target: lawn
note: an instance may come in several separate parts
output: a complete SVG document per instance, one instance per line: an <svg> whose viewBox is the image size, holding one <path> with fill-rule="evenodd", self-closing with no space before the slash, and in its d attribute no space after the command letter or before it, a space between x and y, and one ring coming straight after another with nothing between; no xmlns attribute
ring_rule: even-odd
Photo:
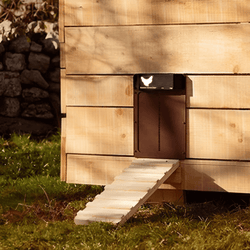
<svg viewBox="0 0 250 250"><path fill-rule="evenodd" d="M0 139L0 249L200 249L212 249L250 249L250 209L246 203L244 207L236 204L230 206L222 200L188 204L184 206L178 206L168 203L156 206L146 204L124 225L119 227L106 223L93 223L87 226L76 226L73 221L77 211L84 208L87 202L93 200L95 196L102 191L104 187L96 186L68 184L60 181L59 175L60 159L60 134L42 141L31 140L29 136L12 135L10 139Z"/></svg>

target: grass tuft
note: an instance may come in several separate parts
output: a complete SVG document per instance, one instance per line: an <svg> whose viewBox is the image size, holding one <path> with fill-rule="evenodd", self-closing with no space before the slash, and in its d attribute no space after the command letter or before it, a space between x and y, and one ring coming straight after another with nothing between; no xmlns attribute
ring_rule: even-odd
<svg viewBox="0 0 250 250"><path fill-rule="evenodd" d="M77 211L85 208L87 202L93 200L96 195L103 191L103 187L97 186L70 184L60 181L59 174L60 156L60 135L58 134L48 140L34 141L27 135L23 136L13 135L8 141L0 137L0 249L83 249L115 249L129 249L166 249L177 250L192 249L196 250L207 249L214 250L218 249L243 250L250 249L250 209L247 205L243 208L236 204L228 207L228 203L214 201L178 206L168 203L157 206L146 204L131 218L121 228L108 223L93 223L87 226L76 226L73 221Z"/></svg>
<svg viewBox="0 0 250 250"><path fill-rule="evenodd" d="M1 138L0 143L0 175L2 175L7 179L15 179L39 175L59 176L60 170L60 133L56 137L55 135L48 140L43 140L38 142L31 140L29 135L21 135L13 134L8 141Z"/></svg>

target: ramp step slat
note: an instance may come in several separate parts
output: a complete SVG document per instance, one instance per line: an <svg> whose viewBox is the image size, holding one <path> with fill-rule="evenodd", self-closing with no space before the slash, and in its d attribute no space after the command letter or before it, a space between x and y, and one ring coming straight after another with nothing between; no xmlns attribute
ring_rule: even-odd
<svg viewBox="0 0 250 250"><path fill-rule="evenodd" d="M115 190L133 191L147 191L152 188L153 185L156 184L156 181L148 182L141 182L125 181L115 180L111 185L107 185L105 188L105 190L110 190L117 189Z"/></svg>
<svg viewBox="0 0 250 250"><path fill-rule="evenodd" d="M102 199L106 199L106 198L114 200L119 200L123 201L124 200L128 200L132 201L133 200L137 200L137 201L142 197L147 194L147 191L143 192L131 191L113 190L105 190L101 195L97 195L95 199L95 200Z"/></svg>
<svg viewBox="0 0 250 250"><path fill-rule="evenodd" d="M133 164L129 167L132 169L141 168L146 168L144 167L149 168L164 168L162 167L166 168L165 164L161 163L163 164L146 164L140 163L138 164Z"/></svg>
<svg viewBox="0 0 250 250"><path fill-rule="evenodd" d="M123 171L123 173L130 173L147 174L161 174L165 173L170 169L167 169L163 167L150 167L144 168L140 167L142 168L128 168Z"/></svg>
<svg viewBox="0 0 250 250"><path fill-rule="evenodd" d="M135 206L138 202L138 200L132 200L134 201L128 200L123 200L115 199L117 200L103 199L98 199L100 200L95 200L95 202L89 202L87 205L88 208L93 207L105 208L118 209L130 209Z"/></svg>
<svg viewBox="0 0 250 250"><path fill-rule="evenodd" d="M122 173L122 174L116 177L115 176L115 180L118 180L127 181L127 180L139 182L149 182L156 181L162 178L163 173L161 174L139 174L135 175L134 173Z"/></svg>
<svg viewBox="0 0 250 250"><path fill-rule="evenodd" d="M88 216L90 215L84 215L78 216L77 214L77 217L75 219L75 223L78 225L87 225L93 222L103 222L103 218L93 217ZM108 218L104 221L106 222L116 224L120 222L121 218L116 218L118 219L112 218Z"/></svg>
<svg viewBox="0 0 250 250"><path fill-rule="evenodd" d="M116 218L120 216L121 217L130 210L128 209L112 209L91 207L86 207L85 209L80 212L83 214L87 214L96 217L105 217Z"/></svg>
<svg viewBox="0 0 250 250"><path fill-rule="evenodd" d="M179 160L149 159L140 159L138 160L134 160L130 166L124 172L117 176L112 184L106 186L104 191L99 195L97 195L94 201L87 204L86 208L78 212L74 222L77 224L86 225L92 222L97 221L111 222L115 224L122 224L132 216L138 209L158 188L164 181L170 177L179 166Z"/></svg>

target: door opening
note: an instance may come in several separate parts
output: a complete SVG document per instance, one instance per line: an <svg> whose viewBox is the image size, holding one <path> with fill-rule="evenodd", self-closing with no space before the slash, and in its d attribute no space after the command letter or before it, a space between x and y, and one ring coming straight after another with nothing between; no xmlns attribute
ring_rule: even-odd
<svg viewBox="0 0 250 250"><path fill-rule="evenodd" d="M157 83L160 88L154 88L153 83L150 88L140 87L140 82L138 85L138 80L142 80L141 75L135 75L135 97L134 101L135 105L135 157L142 158L158 158L181 159L185 159L185 82L181 85L172 84L168 82L165 85ZM150 77L144 75L143 79L150 79ZM160 78L162 81L163 77Z"/></svg>

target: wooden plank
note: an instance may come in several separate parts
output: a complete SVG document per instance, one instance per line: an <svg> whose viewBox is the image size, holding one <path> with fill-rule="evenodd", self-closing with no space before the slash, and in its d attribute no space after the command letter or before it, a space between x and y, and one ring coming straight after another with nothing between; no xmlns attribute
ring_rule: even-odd
<svg viewBox="0 0 250 250"><path fill-rule="evenodd" d="M133 156L134 152L134 137L133 128L134 124L133 119L133 108L113 108L79 107L67 107L67 131L66 129L67 138L66 153L93 154L125 155Z"/></svg>
<svg viewBox="0 0 250 250"><path fill-rule="evenodd" d="M182 189L182 185L180 184L169 184L163 183L159 188L159 189L164 190L181 190Z"/></svg>
<svg viewBox="0 0 250 250"><path fill-rule="evenodd" d="M65 81L66 77L66 73L65 69L61 69L61 74L60 89L61 101L60 99L61 105L61 113L66 113L66 79Z"/></svg>
<svg viewBox="0 0 250 250"><path fill-rule="evenodd" d="M164 202L176 204L174 205L183 205L184 203L184 197L183 190L177 190L159 189L154 192L154 194L145 202L148 203L156 203L160 204Z"/></svg>
<svg viewBox="0 0 250 250"><path fill-rule="evenodd" d="M136 0L110 0L106 1L84 0L77 0L73 1L69 0L65 0L65 23L69 26L75 26L126 25L151 24L201 23L236 22L246 22L250 20L249 9L249 4L247 0L219 0L205 0L199 1L195 0L173 1L158 1Z"/></svg>
<svg viewBox="0 0 250 250"><path fill-rule="evenodd" d="M134 158L132 157L119 157L105 156L83 155L76 155L68 154L67 159L67 182L70 183L86 184L97 185L104 185L112 183L114 181L114 177L122 173L122 171L130 165Z"/></svg>
<svg viewBox="0 0 250 250"><path fill-rule="evenodd" d="M182 187L185 190L210 191L228 192L241 193L250 193L250 183L249 179L250 173L250 162L224 161L195 160L186 160L181 162L182 174L183 178Z"/></svg>
<svg viewBox="0 0 250 250"><path fill-rule="evenodd" d="M138 200L133 200L127 199L129 200L104 199L105 200L101 199L96 200L95 198L94 202L91 202L87 203L87 207L89 208L93 208L97 207L100 208L117 209L130 209L134 207L138 202Z"/></svg>
<svg viewBox="0 0 250 250"><path fill-rule="evenodd" d="M130 168L124 170L124 173L135 174L135 175L138 174L164 174L166 171L161 167L148 167L148 166L145 168L144 169L140 168L131 168L131 165Z"/></svg>
<svg viewBox="0 0 250 250"><path fill-rule="evenodd" d="M121 210L123 209L108 209L102 208L101 212L100 209L96 208L97 209L92 208L90 210L89 208L87 214L91 216L93 216L99 218L108 219L115 218L113 219L120 218L125 214L123 213L127 213L128 210L127 209ZM78 211L79 215L81 215L81 211ZM86 214L87 213L83 214L86 215Z"/></svg>
<svg viewBox="0 0 250 250"><path fill-rule="evenodd" d="M105 190L105 194L104 192L99 195L98 194L95 198L95 200L104 199L113 199L123 201L131 200L132 201L138 201L144 194L145 196L147 192L145 191L143 195L143 192L136 191L132 191L116 190Z"/></svg>
<svg viewBox="0 0 250 250"><path fill-rule="evenodd" d="M61 121L61 152L60 159L61 157L60 166L60 177L61 181L65 181L67 180L66 176L67 174L67 170L66 153L66 122L66 118L62 118Z"/></svg>
<svg viewBox="0 0 250 250"><path fill-rule="evenodd" d="M139 26L95 27L68 27L65 34L66 44L66 70L67 74L125 74L150 73L250 73L250 67L249 61L250 53L250 38L248 35L250 32L250 24L230 24L226 25L203 25L153 26Z"/></svg>
<svg viewBox="0 0 250 250"><path fill-rule="evenodd" d="M136 173L126 171L122 172L119 176L117 176L112 184L105 187L105 190L114 190L135 191L143 191L143 192L147 191L151 188L152 188L153 183L157 184L158 186L164 182L163 180L166 179L170 178L170 177L178 167L179 165L179 161L177 160L168 161L164 160L160 161L156 161L155 159L149 159L145 160L135 159L129 167L128 169L130 169L134 170L133 165L136 165L138 162L141 170L149 168L149 174L145 173L140 173L136 172ZM151 173L152 167L147 166L153 164L158 163L163 161L165 166L162 166L162 169L166 169L160 174L160 173L153 174ZM144 165L141 165L142 162L144 162Z"/></svg>
<svg viewBox="0 0 250 250"><path fill-rule="evenodd" d="M130 181L147 182L152 180L152 178L155 178L160 179L164 173L160 174L150 173L149 174L143 173L128 173L126 172L121 175L116 177L115 176L115 180L124 181L130 180Z"/></svg>
<svg viewBox="0 0 250 250"><path fill-rule="evenodd" d="M156 181L141 182L131 181L128 180L126 181L115 180L115 181L105 187L105 190L115 190L132 191L137 191L144 192L149 191L152 187L153 186L158 182Z"/></svg>
<svg viewBox="0 0 250 250"><path fill-rule="evenodd" d="M65 43L60 43L60 67L61 69L65 69L66 67L66 63L65 59L66 61L65 56Z"/></svg>
<svg viewBox="0 0 250 250"><path fill-rule="evenodd" d="M179 168L168 178L167 182L164 182L169 184L171 183L174 184L180 184L182 180L181 172L181 168Z"/></svg>
<svg viewBox="0 0 250 250"><path fill-rule="evenodd" d="M133 94L134 90L133 85L133 76L66 76L66 105L69 106L122 106L133 107Z"/></svg>
<svg viewBox="0 0 250 250"><path fill-rule="evenodd" d="M103 218L99 217L94 217L90 214L91 215L80 214L78 218L77 216L74 220L74 221L76 224L87 225L93 222L99 222L103 221ZM112 218L108 219L107 217L105 221L108 222L115 224L117 224L120 220L119 216L117 219Z"/></svg>
<svg viewBox="0 0 250 250"><path fill-rule="evenodd" d="M125 223L139 208L140 206L146 202L149 198L150 197L156 192L160 185L166 181L176 170L179 166L179 161L175 161L177 162L174 164L172 164L172 168L159 180L157 181L156 185L152 186L151 189L149 189L148 193L140 199L136 206L133 207L130 211L130 212L125 215L122 219L119 224L121 225Z"/></svg>
<svg viewBox="0 0 250 250"><path fill-rule="evenodd" d="M65 34L64 30L65 20L65 0L59 0L59 18L58 22L59 26L59 42L62 43L65 41Z"/></svg>
<svg viewBox="0 0 250 250"><path fill-rule="evenodd" d="M187 107L222 108L237 108L239 109L250 108L250 83L250 76L188 76L186 81L187 99Z"/></svg>
<svg viewBox="0 0 250 250"><path fill-rule="evenodd" d="M177 190L178 190L182 188L181 185L182 181L182 177L181 168L178 168L167 180L167 181L162 184L159 188L159 189L174 190L172 189Z"/></svg>
<svg viewBox="0 0 250 250"><path fill-rule="evenodd" d="M143 203L147 201L150 196L157 190L159 186L163 183L176 171L179 166L179 162L177 159L174 164L169 163L165 162L165 166L167 171L160 179L152 175L150 182L142 182L134 181L130 180L130 176L127 176L128 180L124 181L115 180L112 184L106 186L104 191L99 197L99 199L93 201L91 205L87 206L84 211L78 211L75 221L78 224L85 224L92 220L87 217L103 218L103 221L109 221L113 218L116 219L120 219L119 224L121 225L125 223L138 209ZM126 192L135 191L141 191L141 196L136 203L128 201L128 204L125 210L125 204L124 199L119 202L119 198L117 195L115 200L111 198L107 200L100 197L102 197L107 191L108 193L119 190ZM126 175L126 174L123 173L119 176ZM136 162L136 159L132 162Z"/></svg>
<svg viewBox="0 0 250 250"><path fill-rule="evenodd" d="M142 167L146 166L148 170L149 169L158 169L158 167L160 171L161 167L167 168L166 167L166 163L171 164L175 164L176 162L176 160L174 159L163 159L145 158L137 158L136 161L133 161L130 166L131 171L141 170L145 169ZM150 159L150 163L149 161Z"/></svg>
<svg viewBox="0 0 250 250"><path fill-rule="evenodd" d="M219 159L242 160L250 160L250 130L249 126L250 122L250 110L213 110L191 109L187 111L188 120L187 141L187 158Z"/></svg>

